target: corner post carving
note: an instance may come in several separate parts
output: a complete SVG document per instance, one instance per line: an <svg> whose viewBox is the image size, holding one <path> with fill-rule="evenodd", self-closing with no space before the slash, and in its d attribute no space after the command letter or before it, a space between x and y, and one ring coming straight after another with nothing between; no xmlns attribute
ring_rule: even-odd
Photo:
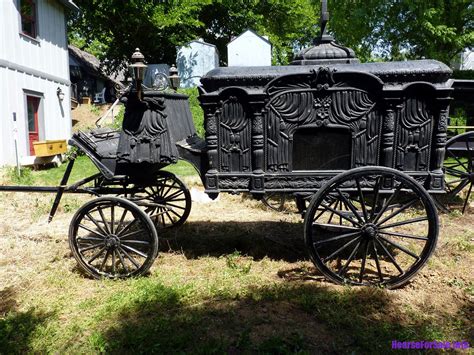
<svg viewBox="0 0 474 355"><path fill-rule="evenodd" d="M214 174L218 173L218 161L219 163L218 154L218 136L217 131L218 129L217 118L219 111L217 108L214 112L210 107L205 114L206 139L208 147L209 169L209 173Z"/></svg>
<svg viewBox="0 0 474 355"><path fill-rule="evenodd" d="M389 98L386 102L386 106L383 119L382 134L382 154L381 165L389 167L393 167L394 150L395 130L395 120L397 112L398 106L398 101Z"/></svg>
<svg viewBox="0 0 474 355"><path fill-rule="evenodd" d="M434 129L434 152L432 160L432 168L433 172L437 173L441 173L444 160L445 156L445 150L447 138L447 130L449 110L449 100L440 100L439 103L435 128Z"/></svg>
<svg viewBox="0 0 474 355"><path fill-rule="evenodd" d="M264 134L263 130L264 122L264 115L263 102L254 103L255 110L253 115L252 122L251 141L252 139L252 164L253 176L251 180L251 193L258 194L263 193L264 189L263 171L264 161Z"/></svg>

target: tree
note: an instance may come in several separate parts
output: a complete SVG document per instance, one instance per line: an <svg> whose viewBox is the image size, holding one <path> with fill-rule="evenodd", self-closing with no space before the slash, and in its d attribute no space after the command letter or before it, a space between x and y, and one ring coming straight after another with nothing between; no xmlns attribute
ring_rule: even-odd
<svg viewBox="0 0 474 355"><path fill-rule="evenodd" d="M472 47L474 42L474 7L471 0L426 0L422 1L398 0L334 0L329 2L331 14L329 25L340 43L353 48L362 60L385 59L392 60L430 58L440 60L448 64L466 47Z"/></svg>
<svg viewBox="0 0 474 355"><path fill-rule="evenodd" d="M273 45L274 64L287 64L291 59L294 46L308 42L316 31L317 16L310 0L198 0L163 1L149 0L76 0L77 5L82 9L82 14L70 20L70 42L102 59L110 61L109 67L123 66L135 47L139 47L149 62L174 63L176 55L176 47L196 38L201 38L216 45L220 53L222 65L226 63L227 52L226 46L233 36L237 36L247 28L252 28L260 34L268 36Z"/></svg>

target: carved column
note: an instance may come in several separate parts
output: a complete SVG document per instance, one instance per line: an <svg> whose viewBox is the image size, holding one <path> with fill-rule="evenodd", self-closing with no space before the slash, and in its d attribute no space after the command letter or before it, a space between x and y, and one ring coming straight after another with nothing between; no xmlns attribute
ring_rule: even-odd
<svg viewBox="0 0 474 355"><path fill-rule="evenodd" d="M397 103L394 99L386 102L386 107L384 113L382 129L382 142L381 146L382 150L381 165L389 167L393 167L394 149L395 125L395 119L396 115Z"/></svg>
<svg viewBox="0 0 474 355"><path fill-rule="evenodd" d="M208 148L209 168L209 173L214 174L218 172L218 146L217 117L219 114L220 110L216 109L213 113L210 109L205 115L205 120L206 140Z"/></svg>
<svg viewBox="0 0 474 355"><path fill-rule="evenodd" d="M252 121L252 167L253 173L251 181L251 193L261 194L264 190L263 172L264 158L264 134L263 130L264 122L264 117L263 103L252 103L255 108Z"/></svg>
<svg viewBox="0 0 474 355"><path fill-rule="evenodd" d="M431 166L431 174L432 176L430 186L431 189L440 190L444 190L444 181L442 168L445 156L446 143L447 139L447 129L449 113L449 103L450 99L442 98L444 99L438 99L438 110L435 115L436 121L434 128L432 144L433 145L432 149Z"/></svg>
<svg viewBox="0 0 474 355"><path fill-rule="evenodd" d="M445 149L447 138L447 130L449 110L449 103L441 101L439 109L437 116L437 124L435 125L434 140L434 155L432 161L432 171L440 172L442 168L445 155Z"/></svg>

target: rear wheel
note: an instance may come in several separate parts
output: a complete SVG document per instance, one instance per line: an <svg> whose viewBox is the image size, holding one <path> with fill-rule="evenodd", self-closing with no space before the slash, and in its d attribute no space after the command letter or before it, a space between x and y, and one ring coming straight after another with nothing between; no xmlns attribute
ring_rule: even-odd
<svg viewBox="0 0 474 355"><path fill-rule="evenodd" d="M128 200L116 197L100 197L89 202L82 206L73 217L69 231L69 244L73 254L82 270L94 278L122 278L141 275L149 270L158 253L158 239L155 227L149 217L136 205Z"/></svg>
<svg viewBox="0 0 474 355"><path fill-rule="evenodd" d="M435 248L438 234L438 220L435 206L429 194L413 179L405 174L393 169L381 167L364 167L348 171L337 176L316 193L309 206L305 218L305 241L314 264L328 279L340 284L365 285L381 285L391 288L403 285L415 275L425 264Z"/></svg>
<svg viewBox="0 0 474 355"><path fill-rule="evenodd" d="M158 230L163 229L167 229L180 226L186 221L190 213L192 204L191 195L185 184L176 176L170 172L160 171L160 172L154 183L141 188L137 188L137 192L130 196L129 199L138 205L143 207L145 212L148 214Z"/></svg>
<svg viewBox="0 0 474 355"><path fill-rule="evenodd" d="M462 214L466 211L473 188L474 180L474 132L468 132L454 137L449 140L446 145L446 158L444 163L445 179L446 194L443 198L447 204L452 204L460 200L462 204Z"/></svg>

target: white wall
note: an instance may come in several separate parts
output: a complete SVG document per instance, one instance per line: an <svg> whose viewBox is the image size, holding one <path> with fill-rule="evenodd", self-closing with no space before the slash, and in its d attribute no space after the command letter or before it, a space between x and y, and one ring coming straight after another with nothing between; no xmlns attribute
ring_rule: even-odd
<svg viewBox="0 0 474 355"><path fill-rule="evenodd" d="M216 47L201 41L192 41L178 50L176 63L181 82L181 87L185 88L198 86L200 83L200 78L206 74L209 71L219 66L219 59Z"/></svg>
<svg viewBox="0 0 474 355"><path fill-rule="evenodd" d="M242 34L227 45L228 55L228 66L271 66L271 44L248 30Z"/></svg>
<svg viewBox="0 0 474 355"><path fill-rule="evenodd" d="M36 93L41 96L40 113L40 140L61 139L68 139L71 133L69 68L64 11L63 7L54 0L37 0L38 18L38 34L36 41L20 34L21 30L20 18L17 8L17 0L0 0L0 155L0 165L15 164L15 157L13 127L13 113L16 112L18 133L18 148L21 159L24 163L30 154L27 126L26 97L27 92ZM59 86L65 95L63 102L59 100L56 92Z"/></svg>

